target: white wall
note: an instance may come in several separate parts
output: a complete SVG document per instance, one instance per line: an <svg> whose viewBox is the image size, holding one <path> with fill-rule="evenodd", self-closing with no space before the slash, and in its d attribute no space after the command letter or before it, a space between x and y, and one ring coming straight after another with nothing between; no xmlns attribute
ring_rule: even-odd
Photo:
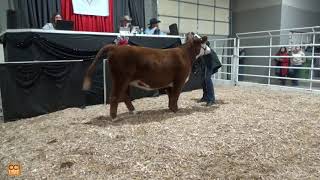
<svg viewBox="0 0 320 180"><path fill-rule="evenodd" d="M156 17L157 17L157 0L144 0L145 6L145 10L144 8L145 14L145 27L147 27L147 23L148 25L150 19Z"/></svg>
<svg viewBox="0 0 320 180"><path fill-rule="evenodd" d="M3 46L4 45L0 44L0 63L4 62L4 57Z"/></svg>
<svg viewBox="0 0 320 180"><path fill-rule="evenodd" d="M288 6L294 7L299 9L315 12L320 12L320 1L318 0L282 0L282 4Z"/></svg>
<svg viewBox="0 0 320 180"><path fill-rule="evenodd" d="M261 8L265 8L274 6L281 5L281 1L283 0L232 0L232 6L235 7L237 7L232 9L234 12L244 11L253 10Z"/></svg>
<svg viewBox="0 0 320 180"><path fill-rule="evenodd" d="M291 28L304 27L319 26L320 24L320 1L318 0L283 0L283 3L281 12L282 16L281 21L281 29ZM289 39L286 37L282 37L281 40L281 44L285 44L289 43Z"/></svg>
<svg viewBox="0 0 320 180"><path fill-rule="evenodd" d="M281 27L282 28L292 28L301 27L312 26L316 26L320 25L320 1L318 0L302 0L304 1L298 0L283 0L282 10Z"/></svg>
<svg viewBox="0 0 320 180"><path fill-rule="evenodd" d="M0 0L0 32L5 30L6 28L6 11L9 7L8 0Z"/></svg>
<svg viewBox="0 0 320 180"><path fill-rule="evenodd" d="M247 32L262 31L267 30L280 29L281 21L281 0L232 0L232 25L233 37L235 37L235 33ZM241 40L241 46L269 45L269 39L254 39L252 40ZM243 64L250 65L268 65L268 59L264 58L246 58ZM267 68L253 68L243 67L246 74L268 75L269 72ZM259 55L269 55L269 49L263 48L259 49L246 49L246 53L250 56ZM267 81L266 79L251 77L244 77L244 80L249 81L255 82L266 83ZM277 43L279 40L275 38L272 42Z"/></svg>
<svg viewBox="0 0 320 180"><path fill-rule="evenodd" d="M229 36L229 24L230 4L230 0L186 0L182 1L168 0L158 0L157 9L158 7L158 16L161 21L160 25L160 29L165 32L169 32L168 26L173 23L177 23L178 29L181 34L186 33L191 31L196 33L210 35L214 35Z"/></svg>

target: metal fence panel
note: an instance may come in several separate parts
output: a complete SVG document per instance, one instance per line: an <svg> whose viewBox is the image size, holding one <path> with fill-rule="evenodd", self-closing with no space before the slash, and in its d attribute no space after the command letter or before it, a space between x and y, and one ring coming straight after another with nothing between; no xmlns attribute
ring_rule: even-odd
<svg viewBox="0 0 320 180"><path fill-rule="evenodd" d="M243 82L260 84L264 84L268 86L285 87L289 87L293 89L302 89L310 91L316 91L320 90L320 45L317 41L319 38L320 30L320 26L316 26L312 27L308 27L287 29L241 33L237 33L237 46L238 52L243 49L247 50L245 55L237 54L238 58L245 59L245 62L235 66L237 69L236 73L237 77L236 84ZM275 64L275 59L283 57L289 58L290 62L295 56L291 53L295 47L300 47L304 51L304 55L300 57L306 60L302 65L302 67L296 66L280 66ZM282 47L287 47L290 56L280 56L275 53ZM285 76L278 73L280 71L284 72L283 69L287 69L289 73ZM291 81L292 85L288 82Z"/></svg>

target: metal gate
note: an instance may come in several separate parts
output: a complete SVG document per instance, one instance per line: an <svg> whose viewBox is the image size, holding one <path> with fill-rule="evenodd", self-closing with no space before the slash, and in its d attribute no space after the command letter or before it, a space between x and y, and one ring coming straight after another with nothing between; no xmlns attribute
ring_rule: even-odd
<svg viewBox="0 0 320 180"><path fill-rule="evenodd" d="M212 79L213 79L215 83L231 84L235 84L236 80L236 67L235 65L237 61L237 56L236 58L237 51L236 42L236 38L224 38L222 39L209 39L208 41L210 42L210 46L217 54L222 65L218 72L213 75Z"/></svg>
<svg viewBox="0 0 320 180"><path fill-rule="evenodd" d="M310 92L315 92L320 93L320 26L316 26L312 27L308 27L252 32L237 33L235 38L208 39L210 46L217 54L223 66L212 77L215 84L228 84L242 86L267 86L278 89L289 89L300 90ZM301 57L306 59L306 60L301 67L290 66L280 66L275 63L277 58L290 58L290 60L295 57L291 54L287 56L281 56L277 55L277 51L282 47L286 47L290 53L295 47L301 47L304 53ZM286 69L291 72L299 72L295 77L289 76L279 76L276 72L282 69ZM298 85L293 87L292 83L294 81L298 81ZM286 84L281 84L283 79ZM185 37L181 37L183 43Z"/></svg>
<svg viewBox="0 0 320 180"><path fill-rule="evenodd" d="M288 88L299 90L320 92L320 46L319 42L320 26L313 27L308 27L276 30L241 33L236 34L237 36L237 59L238 63L235 63L237 76L236 83L238 85L250 84L263 85L275 87ZM296 57L294 51L295 47L301 47L303 53L305 54L299 57L306 61L300 65L293 65L292 59ZM290 56L280 56L276 54L281 47L287 47ZM278 65L279 58L289 58L291 63L289 66ZM288 72L287 74L282 72Z"/></svg>

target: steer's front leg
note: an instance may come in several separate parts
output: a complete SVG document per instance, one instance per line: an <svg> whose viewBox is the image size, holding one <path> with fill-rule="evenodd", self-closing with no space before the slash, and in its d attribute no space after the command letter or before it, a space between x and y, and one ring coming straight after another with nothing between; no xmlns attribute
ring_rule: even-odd
<svg viewBox="0 0 320 180"><path fill-rule="evenodd" d="M169 109L173 112L177 112L178 110L178 104L177 106L178 97L174 97L172 96L169 100Z"/></svg>
<svg viewBox="0 0 320 180"><path fill-rule="evenodd" d="M118 98L113 96L113 98L111 95L110 102L110 115L112 119L115 119L117 115L118 102Z"/></svg>
<svg viewBox="0 0 320 180"><path fill-rule="evenodd" d="M169 109L174 112L177 112L178 111L178 107L177 103L183 86L184 85L184 81L182 81L180 82L174 83L174 84L169 93L170 94L169 97Z"/></svg>

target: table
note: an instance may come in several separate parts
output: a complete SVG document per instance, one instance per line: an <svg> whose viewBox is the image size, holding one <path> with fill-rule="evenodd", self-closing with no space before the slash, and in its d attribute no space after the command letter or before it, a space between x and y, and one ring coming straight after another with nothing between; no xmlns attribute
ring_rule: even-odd
<svg viewBox="0 0 320 180"><path fill-rule="evenodd" d="M116 37L120 35L119 33L109 33L87 32L53 30L25 29L18 29L16 30L8 30L0 35L0 41L4 46L5 62L32 61L62 60L87 59L92 58L103 45L113 43ZM139 35L129 35L129 44L133 45L156 48L170 48L175 47L181 44L181 38L178 36L144 35L137 34Z"/></svg>

